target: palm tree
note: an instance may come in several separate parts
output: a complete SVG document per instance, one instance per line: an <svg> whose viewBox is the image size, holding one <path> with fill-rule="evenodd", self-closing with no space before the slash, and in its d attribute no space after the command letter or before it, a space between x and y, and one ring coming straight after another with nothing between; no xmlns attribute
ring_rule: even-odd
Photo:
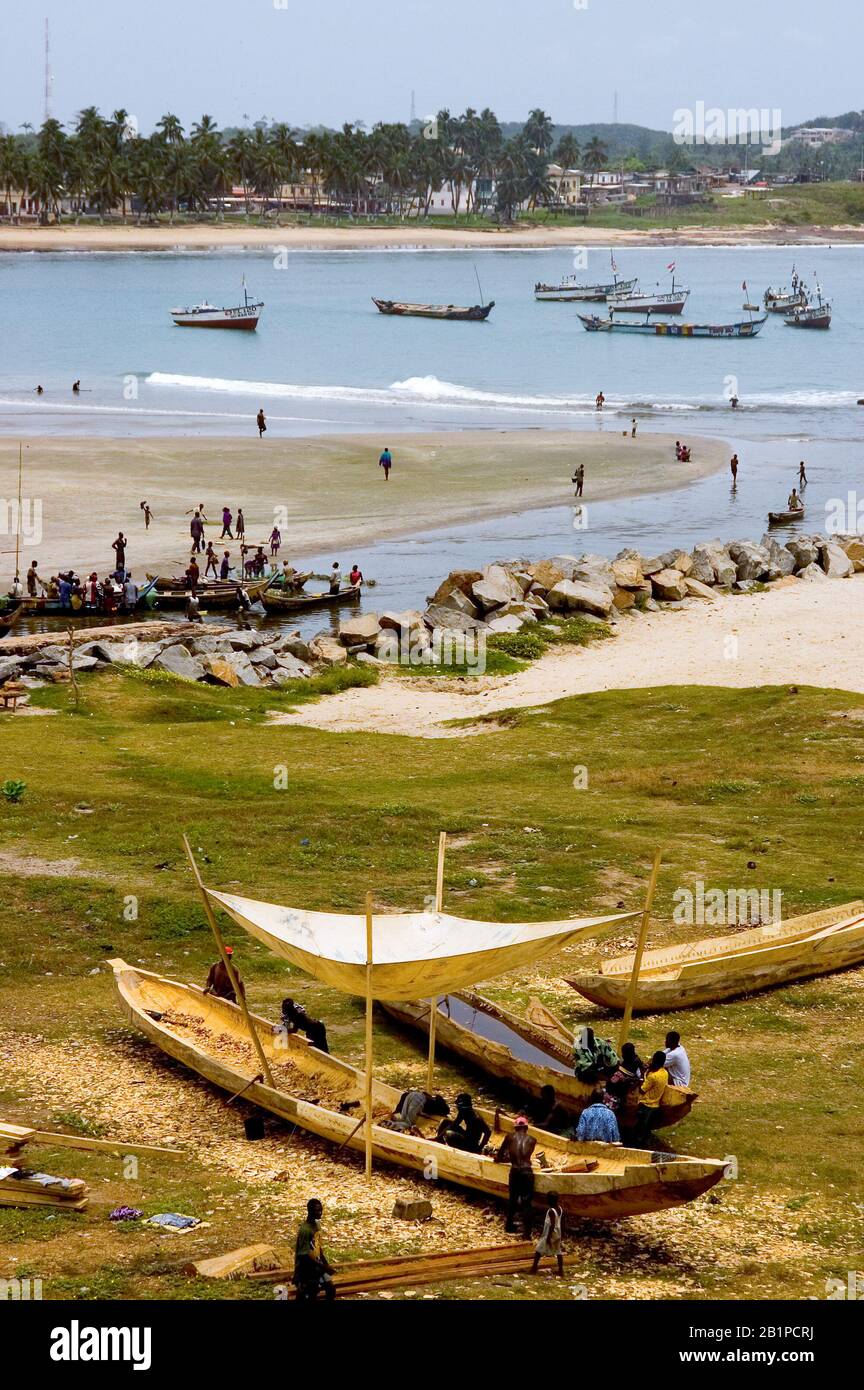
<svg viewBox="0 0 864 1390"><path fill-rule="evenodd" d="M173 146L182 144L184 140L184 134L182 125L177 116L172 113L165 113L157 123L156 128L166 145Z"/></svg>
<svg viewBox="0 0 864 1390"><path fill-rule="evenodd" d="M608 153L605 145L597 136L593 136L584 150L584 163L592 175L592 185L597 173L608 163Z"/></svg>
<svg viewBox="0 0 864 1390"><path fill-rule="evenodd" d="M552 147L554 129L552 119L540 108L535 108L530 113L523 127L523 135L528 146L533 149L540 155L547 156Z"/></svg>

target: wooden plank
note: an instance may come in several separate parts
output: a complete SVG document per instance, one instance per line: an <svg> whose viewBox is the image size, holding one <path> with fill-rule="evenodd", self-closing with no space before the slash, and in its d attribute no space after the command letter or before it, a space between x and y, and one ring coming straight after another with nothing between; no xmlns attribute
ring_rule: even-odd
<svg viewBox="0 0 864 1390"><path fill-rule="evenodd" d="M0 1183L0 1207L50 1206L56 1210L61 1209L67 1211L82 1211L87 1208L88 1200L87 1194L77 1200L62 1200L56 1195L46 1193L16 1192L9 1190Z"/></svg>
<svg viewBox="0 0 864 1390"><path fill-rule="evenodd" d="M218 1256L193 1262L183 1267L183 1273L212 1278L232 1278L238 1276L273 1270L279 1266L279 1258L271 1245L259 1243L237 1249Z"/></svg>
<svg viewBox="0 0 864 1390"><path fill-rule="evenodd" d="M534 1242L524 1241L473 1249L393 1256L354 1262L337 1269L337 1276L343 1279L362 1280L396 1275L406 1271L416 1273L426 1268L433 1269L484 1265L491 1267L499 1261L516 1260L523 1261L533 1256ZM290 1277L292 1271L289 1267L252 1274L247 1277L260 1280L277 1280Z"/></svg>
<svg viewBox="0 0 864 1390"><path fill-rule="evenodd" d="M36 1130L24 1130L26 1138L14 1142L19 1143L31 1143L49 1147L66 1148L106 1152L123 1155L130 1154L146 1156L150 1155L163 1157L182 1158L189 1156L182 1150L127 1142L117 1139L100 1139L83 1136ZM0 1137L5 1137L8 1130L16 1130L21 1127L7 1126L4 1122L0 1127Z"/></svg>

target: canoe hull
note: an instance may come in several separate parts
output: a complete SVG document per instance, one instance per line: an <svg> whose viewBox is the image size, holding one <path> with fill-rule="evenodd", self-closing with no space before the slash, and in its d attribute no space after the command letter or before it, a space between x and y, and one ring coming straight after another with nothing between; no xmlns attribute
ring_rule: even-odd
<svg viewBox="0 0 864 1390"><path fill-rule="evenodd" d="M378 311L387 316L411 316L450 321L485 321L494 306L494 300L484 305L465 306L424 304L389 301L372 297Z"/></svg>
<svg viewBox="0 0 864 1390"><path fill-rule="evenodd" d="M559 1061L568 1063L569 1071L563 1072L552 1066L544 1067L520 1058L506 1045L480 1035L439 1010L436 1025L436 1044L460 1057L479 1070L536 1099L545 1085L554 1086L558 1105L575 1118L591 1102L594 1086L578 1079L572 1069L573 1041L568 1048L557 1043L549 1032L472 991L459 991L455 998L501 1023L535 1047L554 1053ZM697 1097L696 1093L684 1088L668 1087L655 1127L662 1128L676 1124L688 1115ZM425 1001L414 1003L393 1003L381 1002L384 1011L402 1025L419 1031L428 1038L429 1029L429 1004Z"/></svg>
<svg viewBox="0 0 864 1390"><path fill-rule="evenodd" d="M358 602L361 595L361 588L345 588L334 594L325 591L317 594L298 593L294 594L271 587L262 596L262 602L267 612L278 613L294 613L317 607L339 606Z"/></svg>
<svg viewBox="0 0 864 1390"><path fill-rule="evenodd" d="M862 904L847 904L844 908L809 914L781 925L789 930L772 942L767 937L762 945L756 937L757 929L738 938L740 949L735 950L735 936L726 939L728 951L724 954L703 949L724 942L722 938L688 944L691 951L703 948L702 958L682 954L688 947L672 948L680 953L677 963L671 958L666 969L651 962L663 952L647 953L633 1003L635 1012L663 1013L725 1000L855 967L864 963L864 916L859 913ZM567 981L584 997L612 1011L623 1012L630 976L623 970L613 973L583 972ZM849 918L843 915L853 905L857 913Z"/></svg>
<svg viewBox="0 0 864 1390"><path fill-rule="evenodd" d="M197 989L113 960L115 986L126 1018L166 1054L232 1095L244 1088L244 1098L284 1120L326 1140L362 1153L365 1144L363 1127L356 1129L361 1109L347 1115L258 1082L248 1085L258 1061L242 1065L223 1060L188 1038L178 1036L151 1014L173 1008L202 1021L226 1035L246 1039L240 1008ZM549 1191L558 1191L563 1209L575 1218L620 1219L687 1203L713 1187L726 1174L723 1161L659 1154L626 1149L600 1144L574 1144L534 1129L539 1146L572 1160L597 1159L598 1171L569 1173L554 1168L536 1171L535 1200L542 1206ZM418 1172L428 1179L458 1184L506 1201L509 1168L485 1156L462 1153L430 1140L400 1134L373 1124L373 1154L376 1160ZM346 1100L363 1099L364 1074L329 1054L322 1054L294 1034L275 1046L273 1024L253 1014L253 1022L272 1065L288 1058L313 1081L341 1088ZM373 1082L373 1104L394 1108L400 1094L399 1089ZM499 1133L513 1131L512 1119L499 1115L495 1127Z"/></svg>

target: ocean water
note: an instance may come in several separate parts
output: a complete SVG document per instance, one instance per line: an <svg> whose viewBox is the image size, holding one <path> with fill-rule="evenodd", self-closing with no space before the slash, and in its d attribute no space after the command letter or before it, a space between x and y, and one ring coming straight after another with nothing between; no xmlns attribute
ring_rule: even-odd
<svg viewBox="0 0 864 1390"><path fill-rule="evenodd" d="M384 250L353 252L84 253L0 255L0 298L5 316L0 366L0 432L17 437L45 433L131 437L151 434L237 436L252 432L259 405L267 412L271 437L368 430L395 448L400 432L471 428L618 431L636 415L640 430L669 432L697 447L700 434L724 439L742 458L737 489L727 471L672 492L593 504L588 483L584 512L576 515L565 491L544 508L369 544L337 557L328 551L303 557L303 565L325 573L336 557L346 570L355 558L378 585L364 600L371 608L421 606L447 570L504 558L590 551L611 554L628 545L649 553L709 536L760 538L768 510L782 508L803 457L810 473L805 530L823 530L834 499L864 496L864 305L864 246L617 249L618 275L638 275L643 286L669 281L665 266L675 259L677 280L692 288L684 320L721 323L745 317L743 301L760 302L765 286L788 283L793 263L808 282L817 277L835 310L830 332L795 331L772 315L755 341L686 341L587 334L574 304L534 302L533 285L574 271L573 252ZM242 275L266 309L256 334L175 329L167 310L205 297L218 304L237 302ZM478 275L484 296L497 302L488 322L477 324L386 318L376 311L370 296L472 304L479 298ZM609 278L609 251L591 250L577 272L588 281ZM324 613L306 615L299 625L310 633L337 619ZM608 400L602 416L592 406L600 388ZM742 402L734 413L727 402L733 388ZM70 386L79 377L83 394L73 399Z"/></svg>

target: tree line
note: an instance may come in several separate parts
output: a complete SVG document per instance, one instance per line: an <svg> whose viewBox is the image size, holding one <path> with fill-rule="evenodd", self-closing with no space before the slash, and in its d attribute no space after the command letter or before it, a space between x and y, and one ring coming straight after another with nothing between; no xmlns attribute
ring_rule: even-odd
<svg viewBox="0 0 864 1390"><path fill-rule="evenodd" d="M340 131L299 132L284 123L257 122L253 127L222 131L206 113L186 131L175 114L165 113L148 136L138 133L127 111L120 109L106 118L92 105L80 111L68 130L56 119L47 119L37 131L0 135L0 184L8 217L14 190L37 197L44 221L59 218L62 203L77 215L94 208L101 218L119 208L125 218L131 198L143 215L198 213L219 204L237 186L242 188L248 215L253 200L278 210L298 199L283 199L284 188L312 183L312 204L338 205L350 214L382 212L403 216L427 216L433 193L447 188L454 208L470 215L493 210L506 219L522 204L534 208L559 202L562 191L548 175L550 161L571 169L580 163L595 174L608 162L607 146L595 136L582 148L570 132L556 137L552 119L540 108L532 110L520 130L506 138L493 111L468 109L459 117L444 109L424 124L378 123L369 132L360 124L345 124ZM478 196L478 187L491 191Z"/></svg>

